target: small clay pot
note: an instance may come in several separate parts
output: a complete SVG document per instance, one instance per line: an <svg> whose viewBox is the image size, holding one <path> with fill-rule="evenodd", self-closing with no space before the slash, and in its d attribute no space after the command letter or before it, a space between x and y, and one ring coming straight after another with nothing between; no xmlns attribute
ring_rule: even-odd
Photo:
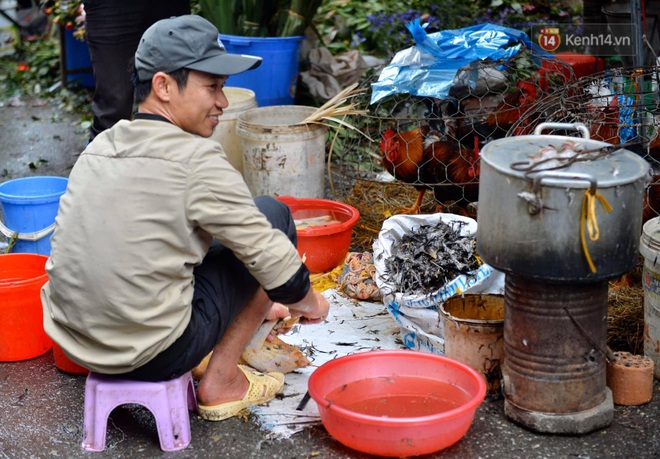
<svg viewBox="0 0 660 459"><path fill-rule="evenodd" d="M653 393L654 363L651 358L639 355L634 355L628 352L614 352L614 362L607 361L607 385L612 392L614 403L618 405L639 405L647 403L651 401Z"/></svg>

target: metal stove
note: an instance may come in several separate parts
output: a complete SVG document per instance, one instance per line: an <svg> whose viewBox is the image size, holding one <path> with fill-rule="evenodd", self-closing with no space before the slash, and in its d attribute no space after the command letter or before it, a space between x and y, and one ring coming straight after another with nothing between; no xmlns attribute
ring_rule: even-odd
<svg viewBox="0 0 660 459"><path fill-rule="evenodd" d="M534 135L507 138L489 142L482 152L477 241L477 250L483 261L506 273L505 297L503 387L506 416L536 431L552 433L581 434L607 426L613 419L613 399L606 383L608 281L629 271L637 263L644 192L649 179L649 165L638 155L589 138L587 129L582 125L540 125ZM577 129L583 137L540 135L545 128ZM558 153L553 159L548 150Z"/></svg>
<svg viewBox="0 0 660 459"><path fill-rule="evenodd" d="M611 392L606 386L606 347L608 282L581 283L555 282L535 279L515 274L507 274L505 284L505 300L503 385L505 393L505 415L537 431L557 433L584 433L609 425L613 415L613 404Z"/></svg>

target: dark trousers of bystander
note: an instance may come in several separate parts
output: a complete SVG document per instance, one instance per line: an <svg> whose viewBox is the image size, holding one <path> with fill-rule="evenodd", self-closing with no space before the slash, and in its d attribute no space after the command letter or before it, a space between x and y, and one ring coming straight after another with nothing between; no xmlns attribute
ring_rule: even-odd
<svg viewBox="0 0 660 459"><path fill-rule="evenodd" d="M190 0L84 0L86 36L95 80L95 91L92 104L93 122L90 131L90 141L102 131L111 127L121 119L130 119L133 113L133 102L134 88L131 78L135 51L142 35L149 26L161 19L190 13Z"/></svg>

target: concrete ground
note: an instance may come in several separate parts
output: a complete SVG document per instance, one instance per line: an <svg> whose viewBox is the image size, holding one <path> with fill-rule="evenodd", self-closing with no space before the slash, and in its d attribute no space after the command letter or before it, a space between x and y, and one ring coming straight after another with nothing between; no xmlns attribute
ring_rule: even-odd
<svg viewBox="0 0 660 459"><path fill-rule="evenodd" d="M331 459L372 457L344 447L327 434L322 426L314 426L285 440L272 439L251 420L231 419L218 423L206 422L191 413L192 442L188 448L180 452L164 453L160 450L154 421L150 413L139 407L119 408L112 413L108 426L106 450L101 453L86 453L81 448L82 433L84 377L65 374L55 368L52 352L31 360L12 363L0 363L0 458L88 458L92 457L133 458L169 457L192 458L316 458ZM660 385L656 380L653 402L637 407L615 406L613 422L607 427L585 435L553 435L536 433L514 423L504 415L504 400L499 397L489 397L479 408L469 432L463 439L448 449L426 457L433 458L581 458L660 458ZM66 176L86 141L86 134L77 128L77 118L59 112L55 106L26 104L18 107L0 106L0 182L14 178L35 175L55 175Z"/></svg>

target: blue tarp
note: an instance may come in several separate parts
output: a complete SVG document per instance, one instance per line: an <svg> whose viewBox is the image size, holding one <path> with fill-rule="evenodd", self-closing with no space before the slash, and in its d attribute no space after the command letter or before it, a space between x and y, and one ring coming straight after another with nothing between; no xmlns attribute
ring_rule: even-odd
<svg viewBox="0 0 660 459"><path fill-rule="evenodd" d="M544 51L534 44L524 32L492 24L481 24L461 29L448 30L427 34L417 18L406 26L415 40L415 46L397 53L388 66L384 68L377 82L372 84L372 104L390 95L397 94L407 94L432 97L442 99L446 97L458 70L476 61L508 59L516 55L525 47L532 50L536 56L550 58L554 56Z"/></svg>

